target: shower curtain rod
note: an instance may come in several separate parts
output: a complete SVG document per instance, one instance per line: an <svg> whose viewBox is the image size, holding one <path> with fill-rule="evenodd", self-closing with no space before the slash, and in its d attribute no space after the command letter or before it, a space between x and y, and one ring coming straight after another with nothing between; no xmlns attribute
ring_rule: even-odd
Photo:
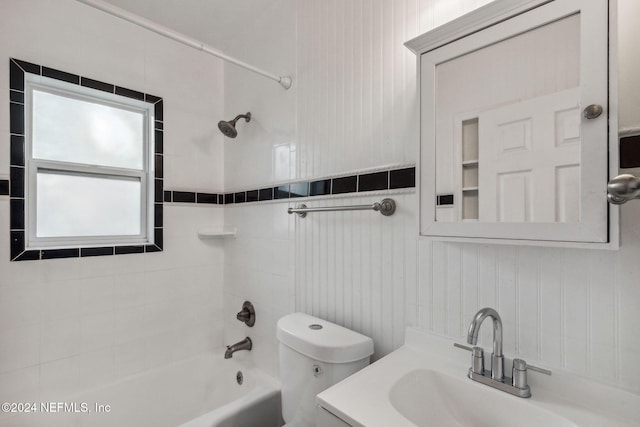
<svg viewBox="0 0 640 427"><path fill-rule="evenodd" d="M188 46L204 52L263 76L276 81L285 89L289 89L292 84L292 80L290 76L279 76L272 74L246 63L229 56L199 41L160 25L152 21L108 3L102 0L76 0L79 2L120 18L156 33Z"/></svg>

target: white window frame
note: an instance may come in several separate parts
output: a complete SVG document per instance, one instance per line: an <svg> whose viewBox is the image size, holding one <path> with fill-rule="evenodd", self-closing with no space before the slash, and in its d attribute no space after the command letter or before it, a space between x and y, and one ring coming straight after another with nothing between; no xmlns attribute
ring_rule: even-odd
<svg viewBox="0 0 640 427"><path fill-rule="evenodd" d="M140 245L154 244L154 134L153 130L154 116L154 105L146 102L34 74L26 73L25 80L25 250ZM143 164L141 169L102 166L80 163L37 159L33 157L33 90L35 90L143 114ZM60 237L37 237L37 173L45 171L91 177L113 179L140 180L141 186L140 209L140 233L135 235L78 236Z"/></svg>

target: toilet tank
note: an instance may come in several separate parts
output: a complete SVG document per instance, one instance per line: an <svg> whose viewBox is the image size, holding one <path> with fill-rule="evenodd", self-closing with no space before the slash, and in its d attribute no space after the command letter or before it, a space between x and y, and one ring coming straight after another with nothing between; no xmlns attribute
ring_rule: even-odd
<svg viewBox="0 0 640 427"><path fill-rule="evenodd" d="M277 326L277 337L280 342L279 347L280 373L282 388L282 397L283 417L288 426L297 427L315 426L315 415L316 395L322 391L368 365L370 357L373 352L373 341L368 337L333 323L302 313L294 313L279 319Z"/></svg>

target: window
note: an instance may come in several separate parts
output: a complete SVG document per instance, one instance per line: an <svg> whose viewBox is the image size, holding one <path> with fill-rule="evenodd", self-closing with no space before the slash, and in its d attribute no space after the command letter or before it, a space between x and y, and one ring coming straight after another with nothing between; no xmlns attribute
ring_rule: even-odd
<svg viewBox="0 0 640 427"><path fill-rule="evenodd" d="M11 205L12 260L149 252L162 250L162 102L160 98L17 60L11 60L12 185ZM21 180L24 192L14 191ZM23 125L21 129L14 115L22 119ZM24 78L18 79L14 74L21 74Z"/></svg>

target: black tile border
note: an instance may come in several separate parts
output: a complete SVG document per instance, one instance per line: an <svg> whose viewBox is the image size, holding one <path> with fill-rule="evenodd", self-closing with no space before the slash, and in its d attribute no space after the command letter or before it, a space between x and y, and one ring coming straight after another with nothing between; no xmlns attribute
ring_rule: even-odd
<svg viewBox="0 0 640 427"><path fill-rule="evenodd" d="M294 198L352 194L362 193L372 191L381 191L411 188L415 188L415 166L390 169L353 175L307 181L296 181L280 184L276 186L229 193L208 193L185 191L165 190L163 199L165 203L214 204L222 205L237 204L277 200L286 200Z"/></svg>
<svg viewBox="0 0 640 427"><path fill-rule="evenodd" d="M9 196L10 192L9 190L10 188L9 180L0 180L0 196Z"/></svg>
<svg viewBox="0 0 640 427"><path fill-rule="evenodd" d="M10 196L10 260L14 261L85 257L139 253L159 252L163 250L163 195L166 202L166 193L163 189L163 101L160 97L111 84L59 70L16 59L9 58L9 67L10 155L10 180L0 180L0 196ZM118 245L95 248L90 247L57 249L25 250L24 209L24 176L25 172L24 109L25 73L40 75L100 91L117 94L152 104L154 108L154 156L155 199L153 225L154 245Z"/></svg>

